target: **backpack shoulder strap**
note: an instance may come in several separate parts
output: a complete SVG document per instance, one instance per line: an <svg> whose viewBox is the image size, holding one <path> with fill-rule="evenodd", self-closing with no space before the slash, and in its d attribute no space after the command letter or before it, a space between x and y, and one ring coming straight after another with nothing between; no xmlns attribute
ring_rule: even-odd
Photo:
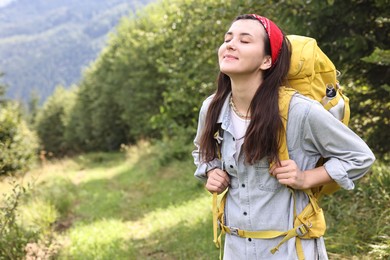
<svg viewBox="0 0 390 260"><path fill-rule="evenodd" d="M289 157L287 143L287 131L286 133L287 126L287 122L289 109L289 105L292 97L297 90L291 88L281 87L279 93L279 110L280 116L282 120L283 126L283 131L280 135L279 156L280 160L286 160L290 159ZM310 190L304 190L307 194L312 193L315 197L319 199L324 195L328 195L333 193L340 188L338 184L334 182L335 183L330 183L317 188L314 188ZM275 163L273 162L270 167ZM321 166L324 163L320 163Z"/></svg>
<svg viewBox="0 0 390 260"><path fill-rule="evenodd" d="M282 120L283 125L283 129L281 133L280 134L280 139L281 143L279 145L279 159L282 160L288 160L289 158L288 150L287 145L286 130L287 125L288 113L290 103L292 96L297 92L294 89L285 87L281 87L279 91L279 110L280 116Z"/></svg>

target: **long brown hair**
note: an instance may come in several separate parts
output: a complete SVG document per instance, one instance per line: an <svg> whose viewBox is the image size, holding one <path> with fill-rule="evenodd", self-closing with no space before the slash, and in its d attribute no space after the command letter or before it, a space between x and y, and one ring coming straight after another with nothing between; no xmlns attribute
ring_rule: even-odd
<svg viewBox="0 0 390 260"><path fill-rule="evenodd" d="M272 67L264 72L263 82L258 88L251 102L250 107L251 120L245 135L245 140L243 146L243 150L246 158L246 162L252 164L266 156L273 161L279 162L278 150L280 143L280 135L285 134L279 112L278 100L279 96L279 89L285 81L290 65L290 60L291 54L290 49L290 45L286 37L284 37L278 60ZM220 126L217 121L223 105L231 90L231 84L230 77L220 71L218 78L218 84L217 89L208 109L205 121L205 125L200 140L200 155L203 161L210 161L217 157L217 143L213 135L219 130ZM265 36L265 55L271 55L271 49L268 36ZM242 15L237 17L234 21L245 19L250 19L257 20L252 15Z"/></svg>

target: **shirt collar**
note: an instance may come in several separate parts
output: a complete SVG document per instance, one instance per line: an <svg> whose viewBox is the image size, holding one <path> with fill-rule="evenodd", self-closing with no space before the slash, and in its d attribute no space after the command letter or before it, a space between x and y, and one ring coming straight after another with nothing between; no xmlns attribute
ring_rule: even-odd
<svg viewBox="0 0 390 260"><path fill-rule="evenodd" d="M230 96L231 98L231 93L229 93L225 100L218 118L217 123L221 123L221 128L225 130L227 130L230 125L230 112L231 108L229 104Z"/></svg>

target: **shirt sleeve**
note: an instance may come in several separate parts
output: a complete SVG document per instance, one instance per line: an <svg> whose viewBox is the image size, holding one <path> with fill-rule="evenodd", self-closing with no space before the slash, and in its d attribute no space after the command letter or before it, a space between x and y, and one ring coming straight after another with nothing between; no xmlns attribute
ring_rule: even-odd
<svg viewBox="0 0 390 260"><path fill-rule="evenodd" d="M194 174L195 177L204 182L208 179L206 173L211 170L215 168L219 168L221 164L220 160L219 159L215 159L211 161L207 162L203 162L200 155L199 148L199 144L201 135L203 131L206 116L209 104L211 102L212 96L211 96L203 102L199 115L198 125L197 129L197 133L194 140L195 149L193 150L192 154L194 161L194 163L197 168Z"/></svg>
<svg viewBox="0 0 390 260"><path fill-rule="evenodd" d="M357 180L367 173L375 160L375 156L365 142L350 129L334 117L318 103L314 102L308 112L304 127L303 139L304 150L313 153L320 153L322 157L326 158L327 160L324 166L329 175L334 180L344 189L353 189L354 185L353 181Z"/></svg>

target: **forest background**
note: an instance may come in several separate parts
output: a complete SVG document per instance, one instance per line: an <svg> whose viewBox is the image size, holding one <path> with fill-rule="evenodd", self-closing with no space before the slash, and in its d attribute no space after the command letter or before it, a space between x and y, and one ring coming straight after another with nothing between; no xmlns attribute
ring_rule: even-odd
<svg viewBox="0 0 390 260"><path fill-rule="evenodd" d="M317 39L319 46L332 60L341 74L340 81L346 94L350 98L352 115L349 126L368 143L378 159L372 171L353 193L340 192L325 201L331 233L335 244L342 237L348 244L336 246L334 252L349 256L357 254L378 257L388 257L390 250L389 194L390 176L388 165L389 159L389 62L389 19L390 7L388 0L308 1L287 0L283 1L162 0L154 3L120 21L115 33L111 35L107 45L92 64L85 70L79 83L74 86L58 86L51 96L39 107L37 100L31 100L27 109L17 102L3 98L1 102L0 133L2 149L1 160L1 170L3 175L23 176L31 168L38 157L43 161L58 158L78 158L83 155L95 158L96 153L101 153L95 163L105 161L120 150L133 154L145 152L144 142L149 143L161 167L172 167L178 163L191 161L192 140L195 134L199 109L202 101L214 90L217 72L216 50L223 40L224 33L235 16L244 13L259 13L272 19L288 34L306 35ZM352 232L345 235L338 234L338 222L348 226L357 225ZM172 252L164 251L171 258L182 258L184 253L173 246ZM356 246L348 245L352 236L358 241ZM348 224L342 221L346 215L353 220ZM191 187L199 193L201 186ZM363 225L372 227L362 232ZM141 147L137 152L131 147ZM19 194L14 188L14 197ZM12 202L12 196L7 198Z"/></svg>

